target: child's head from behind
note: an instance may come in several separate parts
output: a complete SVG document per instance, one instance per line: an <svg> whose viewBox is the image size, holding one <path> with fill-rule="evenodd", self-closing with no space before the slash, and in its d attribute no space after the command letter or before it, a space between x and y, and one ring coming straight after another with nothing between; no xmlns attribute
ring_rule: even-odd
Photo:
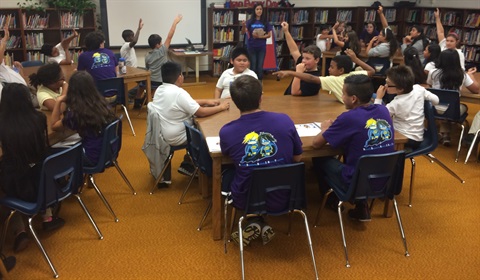
<svg viewBox="0 0 480 280"><path fill-rule="evenodd" d="M84 71L75 71L70 78L69 83L67 99L70 97L75 97L75 99L100 99L104 98L99 94L97 89L93 78L88 72ZM90 98L88 96L93 96Z"/></svg>
<svg viewBox="0 0 480 280"><path fill-rule="evenodd" d="M340 56L335 56L330 63L329 72L331 76L338 76L351 72L351 70L353 66L352 61L350 57L346 55L338 55Z"/></svg>
<svg viewBox="0 0 480 280"><path fill-rule="evenodd" d="M438 63L435 64L436 68L441 69L461 69L461 67L459 55L457 51L452 49L444 49L440 54L438 59Z"/></svg>
<svg viewBox="0 0 480 280"><path fill-rule="evenodd" d="M30 90L25 85L17 83L6 83L1 93L2 97L0 103L0 111L2 116L21 114L31 111L35 110L32 103L30 95Z"/></svg>
<svg viewBox="0 0 480 280"><path fill-rule="evenodd" d="M169 61L162 65L161 69L162 75L162 79L164 83L175 84L177 83L177 81L182 74L182 69L181 65L175 62L174 62ZM183 83L183 80L181 80L179 86Z"/></svg>
<svg viewBox="0 0 480 280"><path fill-rule="evenodd" d="M320 33L324 35L328 35L328 34L330 30L329 26L324 24L325 25L321 25L320 28Z"/></svg>
<svg viewBox="0 0 480 280"><path fill-rule="evenodd" d="M41 66L36 73L34 73L29 76L30 80L30 84L35 87L42 85L47 87L54 91L58 90L62 86L65 79L64 75L60 66L56 63L50 63Z"/></svg>
<svg viewBox="0 0 480 280"><path fill-rule="evenodd" d="M440 54L441 50L440 46L437 44L429 44L424 50L423 54L424 54L425 59L426 59L429 61L436 61L438 58Z"/></svg>
<svg viewBox="0 0 480 280"><path fill-rule="evenodd" d="M344 85L342 91L342 99L345 105L346 109L351 109L361 105L369 103L373 93L373 88L371 80L368 76L364 75L351 75L346 77L344 81Z"/></svg>
<svg viewBox="0 0 480 280"><path fill-rule="evenodd" d="M309 45L302 50L302 54L303 60L302 58L302 63L304 63L307 70L311 70L316 69L320 60L321 56L321 52L319 48L317 46L313 45Z"/></svg>
<svg viewBox="0 0 480 280"><path fill-rule="evenodd" d="M246 112L254 110L259 109L262 93L262 86L259 80L255 78L248 75L244 75L234 80L230 87L231 98L237 107L241 112Z"/></svg>
<svg viewBox="0 0 480 280"><path fill-rule="evenodd" d="M48 56L53 57L55 57L59 55L60 54L58 49L54 46L50 44L46 44L42 45L40 52L41 53Z"/></svg>
<svg viewBox="0 0 480 280"><path fill-rule="evenodd" d="M409 93L413 90L413 86L415 82L415 77L412 70L409 66L402 65L398 65L391 68L387 70L386 75L387 76L386 81L387 89L387 93L392 94L400 94Z"/></svg>
<svg viewBox="0 0 480 280"><path fill-rule="evenodd" d="M85 38L85 45L87 50L89 51L93 51L103 47L104 41L105 43L105 38L102 32L98 31L94 31L89 33L88 33Z"/></svg>
<svg viewBox="0 0 480 280"><path fill-rule="evenodd" d="M153 49L157 48L161 44L162 40L161 36L157 34L151 34L148 39L148 43L151 49Z"/></svg>
<svg viewBox="0 0 480 280"><path fill-rule="evenodd" d="M133 40L134 36L134 32L131 30L127 29L122 32L122 38L123 38L125 42L131 42Z"/></svg>
<svg viewBox="0 0 480 280"><path fill-rule="evenodd" d="M242 47L238 47L234 49L233 50L231 54L230 62L233 66L233 70L235 74L241 73L246 70L245 69L249 68L250 63L249 61L249 57L248 50Z"/></svg>

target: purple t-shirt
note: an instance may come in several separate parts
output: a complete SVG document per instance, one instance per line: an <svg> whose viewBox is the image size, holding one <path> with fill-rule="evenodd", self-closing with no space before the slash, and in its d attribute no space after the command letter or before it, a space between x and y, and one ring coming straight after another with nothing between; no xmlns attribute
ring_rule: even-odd
<svg viewBox="0 0 480 280"><path fill-rule="evenodd" d="M220 144L222 153L230 157L235 165L235 175L231 185L231 189L234 205L240 209L244 209L246 203L248 192L248 181L253 168L292 163L294 155L300 155L302 152L302 143L293 122L286 114L261 111L259 112L243 115L238 119L231 122L223 126L220 131ZM269 207L273 210L277 209L284 204L288 194L283 193L271 198Z"/></svg>
<svg viewBox="0 0 480 280"><path fill-rule="evenodd" d="M391 118L388 109L384 106L375 104L364 107L358 107L343 113L339 116L327 130L323 132L323 136L330 145L335 148L343 148L344 152L345 165L342 171L342 176L346 184L349 184L354 172L358 159L362 156L368 154L377 154L394 152L394 130Z"/></svg>
<svg viewBox="0 0 480 280"><path fill-rule="evenodd" d="M101 80L116 77L116 67L118 63L113 52L111 50L103 48L92 51L86 51L81 54L78 59L78 64L77 69L87 71L96 80Z"/></svg>
<svg viewBox="0 0 480 280"><path fill-rule="evenodd" d="M250 49L265 49L266 47L266 39L258 38L254 38L252 34L255 29L263 29L264 32L267 33L273 30L270 24L268 22L265 27L265 25L262 21L258 20L254 20L250 25L247 21L248 33L249 35L247 43L247 47Z"/></svg>

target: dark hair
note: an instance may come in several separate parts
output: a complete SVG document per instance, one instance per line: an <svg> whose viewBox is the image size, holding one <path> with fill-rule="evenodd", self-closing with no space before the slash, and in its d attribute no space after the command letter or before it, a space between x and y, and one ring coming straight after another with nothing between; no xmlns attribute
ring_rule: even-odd
<svg viewBox="0 0 480 280"><path fill-rule="evenodd" d="M50 44L46 44L42 45L40 52L41 53L45 55L50 56L52 55L52 53L54 46Z"/></svg>
<svg viewBox="0 0 480 280"><path fill-rule="evenodd" d="M258 109L260 105L260 101L262 93L262 86L259 80L255 78L248 75L244 75L234 80L230 87L231 98L239 110L242 112L250 111Z"/></svg>
<svg viewBox="0 0 480 280"><path fill-rule="evenodd" d="M413 72L414 82L416 84L423 84L426 82L427 76L424 70L424 68L420 60L418 50L412 46L408 46L403 53L405 66L406 65L410 67L412 72ZM408 90L404 91L409 92L412 90L406 91ZM398 86L397 82L395 82ZM404 87L399 87L402 88Z"/></svg>
<svg viewBox="0 0 480 280"><path fill-rule="evenodd" d="M115 118L113 111L109 107L104 97L97 90L93 77L87 71L76 71L70 78L67 96L65 102L68 108L63 114L68 115L72 125L66 125L69 127L75 127L78 133L83 137L87 134L92 133L96 135L100 134L104 126L112 122Z"/></svg>
<svg viewBox="0 0 480 280"><path fill-rule="evenodd" d="M344 83L345 88L345 92L350 96L356 95L362 104L369 103L371 99L373 92L373 87L370 78L366 75L361 74L359 75L351 75L345 78Z"/></svg>
<svg viewBox="0 0 480 280"><path fill-rule="evenodd" d="M0 163L0 184L5 192L8 194L22 199L34 201L36 198L35 185L39 178L34 178L35 173L31 167L32 163L40 164L46 154L48 144L47 135L47 123L45 115L34 108L31 101L29 89L24 85L17 83L8 83L3 87L2 94L2 98L0 104L0 140L3 154Z"/></svg>
<svg viewBox="0 0 480 280"><path fill-rule="evenodd" d="M56 82L61 78L62 68L55 62L43 65L38 69L37 73L34 73L29 76L30 82L31 85L36 88L41 85L47 86Z"/></svg>
<svg viewBox="0 0 480 280"><path fill-rule="evenodd" d="M247 29L249 30L251 26L251 24L255 22L256 21L256 17L255 10L258 6L262 7L262 14L260 20L263 24L266 29L268 25L268 23L267 18L265 12L265 10L262 4L257 2L253 7L253 12L250 18L251 19L247 21ZM267 32L267 30L265 30L263 31Z"/></svg>
<svg viewBox="0 0 480 280"><path fill-rule="evenodd" d="M167 62L161 66L162 79L164 83L168 83L173 84L175 83L182 72L182 68L180 64L175 62L167 61L169 62Z"/></svg>
<svg viewBox="0 0 480 280"><path fill-rule="evenodd" d="M387 70L386 75L390 81L394 82L397 89L402 89L404 94L405 93L409 93L413 90L413 86L415 82L415 78L414 73L411 68L411 67L403 65L399 65L391 68Z"/></svg>
<svg viewBox="0 0 480 280"><path fill-rule="evenodd" d="M447 49L440 53L438 61L435 66L438 72L440 83L442 89L459 90L463 82L465 75L464 71L461 67L459 55L457 50Z"/></svg>
<svg viewBox="0 0 480 280"><path fill-rule="evenodd" d="M384 36L389 44L389 57L393 57L395 54L398 48L398 43L393 32L389 27L385 28L380 31Z"/></svg>
<svg viewBox="0 0 480 280"><path fill-rule="evenodd" d="M123 41L127 41L128 38L132 36L134 36L134 32L132 30L126 29L128 30L124 30L122 33L122 38L125 40Z"/></svg>
<svg viewBox="0 0 480 280"><path fill-rule="evenodd" d="M87 50L90 51L96 50L100 48L100 46L104 41L105 43L105 38L102 32L98 31L94 31L89 33L85 36L85 45Z"/></svg>
<svg viewBox="0 0 480 280"><path fill-rule="evenodd" d="M321 31L325 30L329 30L330 29L329 25L325 24L321 24L323 25L320 25L319 30Z"/></svg>
<svg viewBox="0 0 480 280"><path fill-rule="evenodd" d="M302 50L302 53L306 53L311 54L314 56L314 59L320 59L321 57L321 50L315 45L310 45L306 47Z"/></svg>
<svg viewBox="0 0 480 280"><path fill-rule="evenodd" d="M350 57L346 55L338 55L331 59L337 64L337 68L339 69L343 68L344 69L344 73L348 73L351 72L353 65L352 61Z"/></svg>
<svg viewBox="0 0 480 280"><path fill-rule="evenodd" d="M361 51L361 45L358 37L355 31L352 30L347 32L347 35L349 43L349 48L354 51L354 52L358 57Z"/></svg>
<svg viewBox="0 0 480 280"><path fill-rule="evenodd" d="M441 51L440 45L434 43L429 45L425 48L428 48L430 55L428 59L425 59L425 64L430 63L428 62L433 62L436 64Z"/></svg>
<svg viewBox="0 0 480 280"><path fill-rule="evenodd" d="M230 55L231 60L235 60L238 56L242 55L246 56L248 60L250 60L248 50L246 48L240 47L236 47L236 48L232 50L231 57Z"/></svg>
<svg viewBox="0 0 480 280"><path fill-rule="evenodd" d="M417 36L417 37L412 40L411 45L413 46L416 42L420 40L422 41L422 45L423 49L429 44L429 40L426 37L424 33L424 29L422 26L418 25L414 25L410 28L412 29L414 28L421 34Z"/></svg>
<svg viewBox="0 0 480 280"><path fill-rule="evenodd" d="M156 34L151 34L148 39L148 43L150 47L150 48L154 49L156 45L161 43L162 41L162 39L160 35Z"/></svg>

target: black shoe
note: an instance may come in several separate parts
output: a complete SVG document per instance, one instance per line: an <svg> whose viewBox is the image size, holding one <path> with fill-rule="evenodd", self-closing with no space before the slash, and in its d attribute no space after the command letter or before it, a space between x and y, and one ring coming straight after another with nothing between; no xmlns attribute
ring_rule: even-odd
<svg viewBox="0 0 480 280"><path fill-rule="evenodd" d="M52 220L48 222L43 222L43 230L48 231L52 231L60 228L64 226L65 222L62 218L56 217L52 217Z"/></svg>
<svg viewBox="0 0 480 280"><path fill-rule="evenodd" d="M171 183L171 181L170 180L166 181L168 180L162 180L157 184L157 188L160 189L164 188L168 188Z"/></svg>
<svg viewBox="0 0 480 280"><path fill-rule="evenodd" d="M179 167L178 172L181 174L191 177L193 174L195 170L195 168L191 165L187 164L183 164Z"/></svg>
<svg viewBox="0 0 480 280"><path fill-rule="evenodd" d="M6 257L2 255L1 258L6 269L8 271L12 270L15 267L16 263L16 258L14 256L10 256Z"/></svg>
<svg viewBox="0 0 480 280"><path fill-rule="evenodd" d="M15 253L21 252L22 251L27 248L30 241L26 232L21 232L15 237L14 246L13 248Z"/></svg>
<svg viewBox="0 0 480 280"><path fill-rule="evenodd" d="M353 219L363 222L367 222L371 221L371 216L367 204L357 204L355 208L348 211L348 216Z"/></svg>

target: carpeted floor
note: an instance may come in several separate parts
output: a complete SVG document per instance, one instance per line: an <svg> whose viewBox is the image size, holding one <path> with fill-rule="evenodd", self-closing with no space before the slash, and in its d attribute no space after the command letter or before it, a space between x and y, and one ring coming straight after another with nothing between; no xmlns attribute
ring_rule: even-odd
<svg viewBox="0 0 480 280"><path fill-rule="evenodd" d="M61 279L237 279L241 277L238 247L231 242L227 255L223 251L223 242L211 240L211 218L207 218L204 228L200 233L195 229L208 202L200 197L196 180L183 205L176 204L189 178L172 171L174 183L167 189L157 190L152 196L148 193L154 181L149 174L148 163L141 149L143 143L146 124L146 109L138 116L136 110L130 110L137 136L133 136L124 121L123 144L118 162L139 194L133 196L115 169L110 168L95 178L120 220L117 224L92 189L84 190L82 197L104 235L104 240L98 240L95 232L75 199L66 200L59 215L66 220L65 227L49 235L38 229L41 240L57 269ZM465 185L459 182L438 166L423 158L418 158L415 191L412 209L407 206L410 162L406 163L404 190L397 198L411 256L407 258L403 254L403 248L395 218L382 218L383 207L378 203L373 211L372 223L359 223L345 218L345 229L351 264L351 268L345 268L338 218L334 212L325 211L319 227L311 227L316 262L320 279L475 279L480 273L480 213L478 203L480 196L480 165L472 157L467 165L454 162L454 148L439 147L434 154L465 179ZM245 250L246 276L251 279L315 279L301 218L294 219L291 237L284 234L289 223L286 216L268 219L277 232L275 239L265 247L259 242L254 242ZM48 279L52 277L50 269L32 239L29 247L17 255L17 265L9 275L14 279ZM312 225L319 203L319 193L307 160L307 194L309 198L307 214ZM207 85L186 88L194 98L208 98L213 96L216 78L201 77L208 80ZM267 78L264 82L265 95L281 95L290 81L284 80L279 82ZM12 233L9 233L4 254L12 255ZM174 156L173 171L177 168L183 156L183 151ZM470 121L480 105L469 103ZM461 159L465 158L467 148L462 148Z"/></svg>

